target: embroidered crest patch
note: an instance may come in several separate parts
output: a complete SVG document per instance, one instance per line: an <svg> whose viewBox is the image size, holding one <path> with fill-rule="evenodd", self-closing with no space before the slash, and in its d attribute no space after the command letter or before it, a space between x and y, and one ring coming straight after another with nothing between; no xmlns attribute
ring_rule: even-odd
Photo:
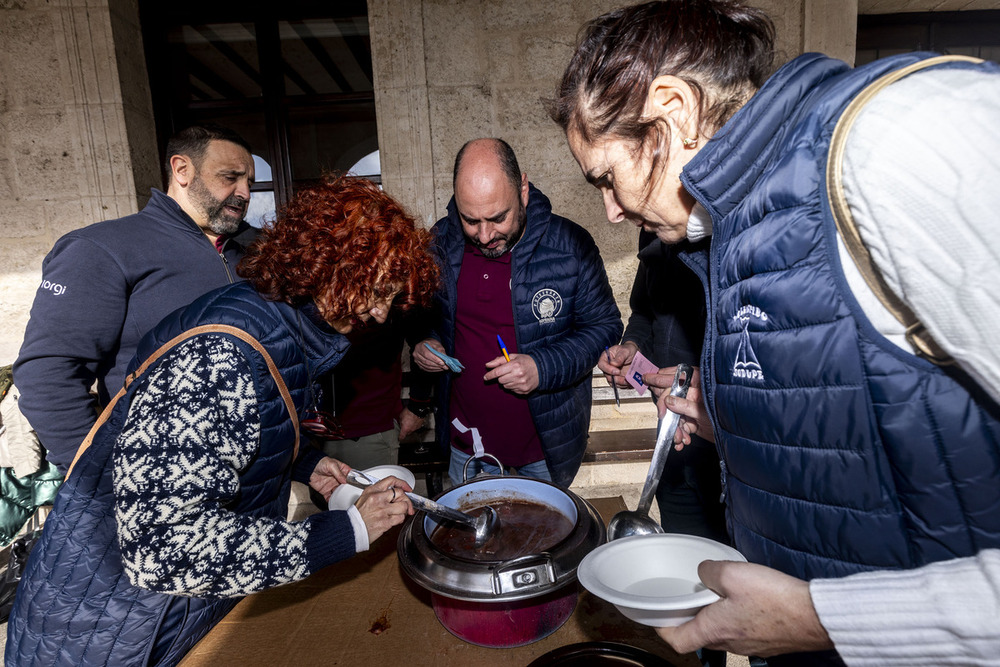
<svg viewBox="0 0 1000 667"><path fill-rule="evenodd" d="M563 300L559 293L552 289L544 288L535 293L532 300L532 312L541 324L552 323L561 310L563 305Z"/></svg>
<svg viewBox="0 0 1000 667"><path fill-rule="evenodd" d="M732 318L742 324L742 331L739 344L733 366L733 377L756 381L764 381L764 373L752 347L748 329L750 321L754 319L762 323L767 322L768 316L766 312L755 306L747 305L740 308Z"/></svg>

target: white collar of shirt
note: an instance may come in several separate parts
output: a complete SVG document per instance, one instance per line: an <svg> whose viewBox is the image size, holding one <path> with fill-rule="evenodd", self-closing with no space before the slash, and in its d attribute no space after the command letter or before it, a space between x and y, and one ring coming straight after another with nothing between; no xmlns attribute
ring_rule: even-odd
<svg viewBox="0 0 1000 667"><path fill-rule="evenodd" d="M700 241L712 235L712 220L710 214L701 204L696 202L689 217L687 229L687 239L692 242Z"/></svg>

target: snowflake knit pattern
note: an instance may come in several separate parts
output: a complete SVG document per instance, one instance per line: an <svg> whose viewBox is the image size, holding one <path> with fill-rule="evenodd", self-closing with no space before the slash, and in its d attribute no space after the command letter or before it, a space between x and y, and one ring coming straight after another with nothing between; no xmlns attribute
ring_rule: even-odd
<svg viewBox="0 0 1000 667"><path fill-rule="evenodd" d="M310 525L232 513L225 507L240 494L239 472L249 465L259 450L260 422L255 389L247 360L228 337L210 334L193 337L170 351L139 387L112 457L116 521L125 571L133 585L160 592L203 597L240 596L303 578L310 573L305 551Z"/></svg>

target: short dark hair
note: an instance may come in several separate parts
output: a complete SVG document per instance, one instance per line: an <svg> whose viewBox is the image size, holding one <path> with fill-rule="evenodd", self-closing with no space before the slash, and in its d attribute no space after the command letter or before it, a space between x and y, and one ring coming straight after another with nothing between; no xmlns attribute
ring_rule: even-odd
<svg viewBox="0 0 1000 667"><path fill-rule="evenodd" d="M520 191L521 187L522 174L515 154L511 146L504 139L494 138L488 138L487 140L492 148L500 164L502 170L516 191ZM453 189L456 182L461 163L465 153L470 144L481 139L467 141L458 152L455 159L453 171Z"/></svg>
<svg viewBox="0 0 1000 667"><path fill-rule="evenodd" d="M176 155L183 155L188 157L194 162L196 167L200 165L210 142L214 140L221 140L234 143L252 154L252 150L248 142L237 132L229 128L213 123L205 123L190 126L174 134L167 143L164 165L164 175L166 183L170 183L171 169L170 162L172 157Z"/></svg>
<svg viewBox="0 0 1000 667"><path fill-rule="evenodd" d="M554 99L545 101L551 116L567 133L572 128L588 143L607 135L653 145L653 173L669 141L669 127L643 118L647 92L655 77L672 74L686 82L698 93L702 127L712 132L720 127L757 91L774 69L774 25L765 13L738 0L663 0L627 7L604 14L585 25L577 49L565 71Z"/></svg>

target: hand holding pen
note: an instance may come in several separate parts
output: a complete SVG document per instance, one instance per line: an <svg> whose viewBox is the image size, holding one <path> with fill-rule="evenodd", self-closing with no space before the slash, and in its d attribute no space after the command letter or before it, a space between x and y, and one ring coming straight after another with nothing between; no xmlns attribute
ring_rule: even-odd
<svg viewBox="0 0 1000 667"><path fill-rule="evenodd" d="M606 348L605 354L600 355L598 362L598 369L604 373L607 380L616 390L616 403L620 404L617 393L617 388L627 386L623 369L630 364L638 351L638 347L631 340L624 343Z"/></svg>
<svg viewBox="0 0 1000 667"><path fill-rule="evenodd" d="M502 338L497 334L497 341L502 355L488 362L486 366L489 371L484 376L484 381L489 382L495 380L505 389L514 393L523 395L529 393L538 387L539 381L537 366L531 356L526 354L509 354Z"/></svg>
<svg viewBox="0 0 1000 667"><path fill-rule="evenodd" d="M616 406L616 407L620 409L621 405L619 392L617 382L613 379L609 381L613 390ZM606 345L605 350L607 357L608 364L612 364L612 358L610 352L610 350Z"/></svg>

